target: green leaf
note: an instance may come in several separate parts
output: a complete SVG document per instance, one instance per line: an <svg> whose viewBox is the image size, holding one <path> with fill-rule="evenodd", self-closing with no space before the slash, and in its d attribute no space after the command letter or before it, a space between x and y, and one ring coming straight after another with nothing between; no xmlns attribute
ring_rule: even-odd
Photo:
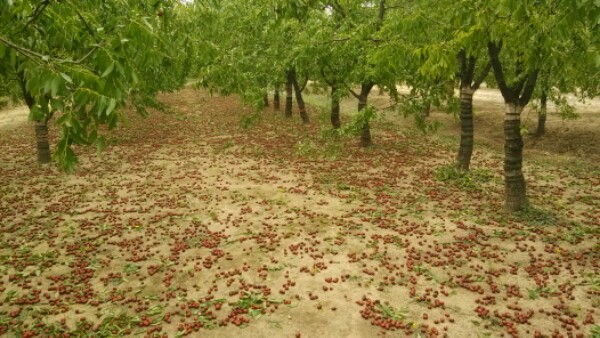
<svg viewBox="0 0 600 338"><path fill-rule="evenodd" d="M64 111L65 104L63 100L52 98L50 101L50 103L52 111Z"/></svg>
<svg viewBox="0 0 600 338"><path fill-rule="evenodd" d="M139 81L139 79L137 74L133 69L131 75L133 83L133 84L137 84ZM599 64L600 62L600 56L599 58Z"/></svg>
<svg viewBox="0 0 600 338"><path fill-rule="evenodd" d="M89 134L87 139L87 143L90 144L92 144L96 142L98 138L98 134L97 130L92 130Z"/></svg>
<svg viewBox="0 0 600 338"><path fill-rule="evenodd" d="M68 120L70 119L70 114L64 114L57 120L57 124L63 126L61 125L70 126L70 124Z"/></svg>
<svg viewBox="0 0 600 338"><path fill-rule="evenodd" d="M88 94L86 91L78 90L74 95L74 100L76 105L80 107L81 107L85 106L88 102L89 98Z"/></svg>
<svg viewBox="0 0 600 338"><path fill-rule="evenodd" d="M150 24L147 17L144 17L143 20L145 24L150 31L154 30L153 29L152 25Z"/></svg>
<svg viewBox="0 0 600 338"><path fill-rule="evenodd" d="M62 170L68 173L72 172L73 166L78 162L77 158L75 154L69 145L69 135L66 131L66 136L59 141L56 147L56 151L54 155L55 160L58 162Z"/></svg>
<svg viewBox="0 0 600 338"><path fill-rule="evenodd" d="M57 96L58 93L60 88L61 82L61 78L59 77L53 77L50 83L50 93L51 97L53 97Z"/></svg>
<svg viewBox="0 0 600 338"><path fill-rule="evenodd" d="M107 68L100 77L104 78L111 74L114 69L115 65L114 61L113 63L112 61Z"/></svg>
<svg viewBox="0 0 600 338"><path fill-rule="evenodd" d="M107 116L111 114L116 106L117 104L117 100L113 98L110 98L109 101L108 107L106 109L106 114Z"/></svg>
<svg viewBox="0 0 600 338"><path fill-rule="evenodd" d="M29 120L34 121L40 121L44 119L45 115L40 106L39 105L35 105L35 106L31 108L29 116Z"/></svg>
<svg viewBox="0 0 600 338"><path fill-rule="evenodd" d="M67 83L73 83L73 82L72 78L68 75L64 73L61 72L60 75Z"/></svg>
<svg viewBox="0 0 600 338"><path fill-rule="evenodd" d="M118 122L118 114L110 114L109 116L108 114L108 118L107 122L109 129L113 129L117 126Z"/></svg>

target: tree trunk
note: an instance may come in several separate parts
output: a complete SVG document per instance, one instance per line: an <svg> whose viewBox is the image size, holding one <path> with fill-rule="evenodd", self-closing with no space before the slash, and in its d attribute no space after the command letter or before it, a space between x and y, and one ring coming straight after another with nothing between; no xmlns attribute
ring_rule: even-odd
<svg viewBox="0 0 600 338"><path fill-rule="evenodd" d="M526 185L522 170L523 150L523 142L520 129L520 119L523 108L528 104L530 100L536 85L539 73L539 69L535 69L529 73L524 72L521 62L517 56L516 68L516 77L521 79L511 86L507 82L505 78L503 66L499 56L502 44L489 41L488 44L488 53L493 70L497 85L501 92L506 104L506 108L504 125L505 147L504 173L505 179L505 210L508 212L514 212L522 210L527 207L528 203L526 193Z"/></svg>
<svg viewBox="0 0 600 338"><path fill-rule="evenodd" d="M44 121L35 121L35 130L37 145L37 158L39 163L47 163L51 162L51 155L48 136L48 120L44 118Z"/></svg>
<svg viewBox="0 0 600 338"><path fill-rule="evenodd" d="M293 94L293 78L294 76L293 71L289 70L286 74L286 83L285 87L286 91L286 97L285 116L289 118L293 117L292 116Z"/></svg>
<svg viewBox="0 0 600 338"><path fill-rule="evenodd" d="M422 114L423 118L427 118L430 116L431 110L431 101L428 99L426 99L422 112Z"/></svg>
<svg viewBox="0 0 600 338"><path fill-rule="evenodd" d="M472 155L474 142L474 136L473 113L472 109L473 101L473 89L466 87L462 87L460 90L460 116L461 134L460 145L457 157L457 167L463 171L468 171L470 167L470 163Z"/></svg>
<svg viewBox="0 0 600 338"><path fill-rule="evenodd" d="M293 70L292 75L293 86L295 91L296 99L300 113L301 118L304 124L308 124L310 122L308 114L307 114L305 105L302 94L302 89L298 84L295 72Z"/></svg>
<svg viewBox="0 0 600 338"><path fill-rule="evenodd" d="M264 107L269 107L269 100L268 93L267 91L264 95L263 99Z"/></svg>
<svg viewBox="0 0 600 338"><path fill-rule="evenodd" d="M38 163L42 164L51 162L51 155L48 136L48 126L47 126L49 118L45 118L41 121L35 121L36 146ZM19 73L19 80L23 96L24 99L30 111L34 107L35 103L35 99L27 90L25 85L25 81L23 73Z"/></svg>
<svg viewBox="0 0 600 338"><path fill-rule="evenodd" d="M370 147L372 144L372 137L371 135L369 121L365 119L364 123L361 128L361 135L360 139L361 143L361 147ZM362 92L359 98L358 109L359 113L364 110L367 106L368 94L364 96Z"/></svg>
<svg viewBox="0 0 600 338"><path fill-rule="evenodd" d="M365 109L367 108L368 96L373 86L373 83L363 83L361 86L361 91L358 97L359 102L358 103L358 110L359 114ZM370 131L370 127L369 120L365 119L361 129L361 147L370 147L372 144L372 136Z"/></svg>
<svg viewBox="0 0 600 338"><path fill-rule="evenodd" d="M540 110L538 118L538 123L537 130L535 134L537 136L543 136L545 133L545 126L547 115L547 96L545 91L544 91L541 96Z"/></svg>
<svg viewBox="0 0 600 338"><path fill-rule="evenodd" d="M338 95L337 94L337 89L335 85L333 85L331 91L331 122L334 129L338 129L341 127L340 114L340 100Z"/></svg>
<svg viewBox="0 0 600 338"><path fill-rule="evenodd" d="M504 125L505 147L504 175L505 177L505 209L509 212L515 212L524 209L528 204L526 193L526 186L524 176L522 171L523 149L523 142L520 127L520 116L523 109L520 105L513 103L507 103Z"/></svg>
<svg viewBox="0 0 600 338"><path fill-rule="evenodd" d="M277 84L275 88L273 102L274 110L276 111L280 111L280 91L279 84Z"/></svg>

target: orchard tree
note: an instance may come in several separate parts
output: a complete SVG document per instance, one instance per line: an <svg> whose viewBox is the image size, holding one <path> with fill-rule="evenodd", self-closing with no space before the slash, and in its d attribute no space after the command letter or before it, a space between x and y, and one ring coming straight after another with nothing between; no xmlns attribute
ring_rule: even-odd
<svg viewBox="0 0 600 338"><path fill-rule="evenodd" d="M340 39L336 36L340 32L354 29L354 25L350 20L346 20L346 11L336 2L330 2L338 6L336 10L331 10L332 5L323 4L314 8L306 25L307 29L303 32L306 36L305 43L301 45L303 55L308 55L306 68L313 70L312 75L316 86L324 90L330 90L330 119L333 129L341 129L340 103L341 99L349 94L348 90L351 72L357 66L358 58L357 49L345 39Z"/></svg>
<svg viewBox="0 0 600 338"><path fill-rule="evenodd" d="M307 124L309 120L301 94L307 80L306 71L300 60L302 56L298 54L298 40L308 13L308 7L301 1L272 1L274 2L230 0L228 1L196 2L197 14L203 18L202 25L206 27L201 34L203 40L210 41L209 52L213 57L198 70L199 85L208 89L217 91L224 95L237 94L246 102L260 108L265 105L264 95L272 88L276 88L277 98L273 104L278 108L280 83L285 83L286 100L284 116L291 117L294 92L298 103L301 119Z"/></svg>
<svg viewBox="0 0 600 338"><path fill-rule="evenodd" d="M511 212L521 210L527 206L525 182L522 170L522 142L520 118L522 110L530 101L539 83L537 78L544 78L544 74L550 74L552 69L568 69L569 75L559 73L544 85L546 89L559 87L563 90L573 90L591 97L597 89L597 80L571 75L580 73L598 74L598 28L600 5L592 1L581 1L576 3L561 1L544 1L528 2L504 0L497 2L492 8L488 1L462 2L421 0L407 4L398 19L390 20L384 29L388 38L395 35L403 37L396 42L389 44L381 53L383 59L395 54L404 56L411 55L410 48L414 57L394 57L399 63L387 62L399 70L409 60L407 69L411 69L415 59L419 65L419 74L412 75L428 77L431 82L456 78L460 79L461 115L461 144L457 158L458 168L466 171L469 167L473 144L472 98L489 71L493 70L495 84L501 91L506 104L504 128L505 136L505 161L504 165L506 198L505 209ZM406 74L400 78L411 79L411 74ZM564 86L565 79L569 79L570 86Z"/></svg>
<svg viewBox="0 0 600 338"><path fill-rule="evenodd" d="M539 85L534 93L534 98L540 99L537 107L538 116L537 127L533 135L539 137L545 135L546 130L545 126L548 109L547 105L548 101L554 103L559 117L563 119L571 119L578 118L575 109L566 98L567 93L574 94L577 100L582 102L589 98L600 96L600 63L599 54L600 38L590 30L584 29L570 39L565 39L560 47L552 49L552 56L548 58L546 66L541 72L538 81Z"/></svg>
<svg viewBox="0 0 600 338"><path fill-rule="evenodd" d="M547 70L553 69L552 65L562 65L570 62L571 55L578 55L576 50L588 44L574 45L566 42L577 37L591 37L598 34L598 20L600 13L600 4L592 1L570 2L557 2L548 0L532 2L501 1L494 11L487 11L481 15L489 31L488 51L495 79L504 99L506 107L504 121L505 153L504 165L505 187L505 209L510 212L520 211L528 206L525 178L522 171L523 155L523 143L521 131L521 114L525 106L530 102L541 74Z"/></svg>
<svg viewBox="0 0 600 338"><path fill-rule="evenodd" d="M164 70L176 63L172 36L167 39L165 20L169 20L171 9L180 5L166 1L57 1L48 0L34 1L15 1L0 1L0 20L5 24L0 29L0 74L20 89L20 96L30 109L30 117L35 123L39 163L50 162L50 149L48 139L48 122L55 114L61 132L60 139L55 149L54 156L64 170L71 170L77 159L71 145L76 144L86 145L95 144L102 149L105 140L98 134L98 126L106 123L111 129L117 125L120 112L129 97L138 108L142 108L157 91L170 89L181 84L176 81L160 81L159 75L169 79L168 73ZM183 73L175 72L178 77Z"/></svg>
<svg viewBox="0 0 600 338"><path fill-rule="evenodd" d="M460 144L456 160L458 169L467 172L470 168L470 164L473 151L474 141L473 102L473 96L485 79L491 68L491 64L484 59L485 66L478 68L481 63L482 56L471 52L468 54L467 49L461 49L458 53L460 88L460 121L461 133Z"/></svg>
<svg viewBox="0 0 600 338"><path fill-rule="evenodd" d="M332 122L335 127L338 114L339 98L344 95L339 92L344 86L358 101L358 113L354 122L354 126L360 134L360 145L365 148L373 144L371 132L370 122L374 115L374 109L368 109L368 98L374 86L378 84L395 89L396 75L388 68L382 67L375 55L382 42L381 32L387 16L389 5L385 0L370 2L360 1L327 1L323 4L331 14L327 23L330 31L323 35L319 43L332 49L323 55L319 66L320 78L332 87ZM331 61L327 62L327 56L332 56Z"/></svg>
<svg viewBox="0 0 600 338"><path fill-rule="evenodd" d="M432 103L439 108L444 101L452 103L448 107L453 109L454 83L458 80L460 103L460 125L461 129L460 144L456 158L456 164L459 170L469 171L474 141L473 106L473 96L487 76L491 68L485 47L487 39L483 26L478 25L477 14L486 5L474 2L438 1L422 0L405 7L397 14L399 18L390 22L385 29L388 34L406 37L389 45L385 50L391 54L403 56L396 58L395 68L406 69L400 77L403 82L411 87L411 93L421 93L421 104L410 110L414 113L418 123L423 118ZM425 127L425 122L421 121L420 126Z"/></svg>
<svg viewBox="0 0 600 338"><path fill-rule="evenodd" d="M372 137L370 127L370 121L373 116L373 109L367 109L368 105L368 97L375 84L383 82L377 71L376 65L371 58L370 49L374 48L377 43L377 34L381 29L384 23L387 9L385 0L380 0L376 2L360 2L359 6L354 6L351 11L356 12L355 17L357 23L356 32L360 39L351 39L351 42L355 44L354 48L356 48L360 51L358 55L359 59L358 65L351 74L355 83L360 83L360 91L356 93L353 89L349 89L351 94L358 99L358 119L361 128L360 137L360 145L363 147L368 147L372 145Z"/></svg>

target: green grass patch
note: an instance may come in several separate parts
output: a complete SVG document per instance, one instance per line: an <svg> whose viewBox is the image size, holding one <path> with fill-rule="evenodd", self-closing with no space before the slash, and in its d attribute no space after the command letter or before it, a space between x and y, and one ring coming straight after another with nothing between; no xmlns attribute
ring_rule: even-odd
<svg viewBox="0 0 600 338"><path fill-rule="evenodd" d="M549 226L556 225L558 219L550 211L530 206L520 211L515 213L514 216L517 220L522 222L530 226Z"/></svg>
<svg viewBox="0 0 600 338"><path fill-rule="evenodd" d="M434 169L434 175L437 180L441 182L450 183L455 185L461 189L468 190L477 190L481 189L481 184L491 181L493 176L488 170L482 169L476 169L468 171L463 171L457 168L455 164L446 164Z"/></svg>

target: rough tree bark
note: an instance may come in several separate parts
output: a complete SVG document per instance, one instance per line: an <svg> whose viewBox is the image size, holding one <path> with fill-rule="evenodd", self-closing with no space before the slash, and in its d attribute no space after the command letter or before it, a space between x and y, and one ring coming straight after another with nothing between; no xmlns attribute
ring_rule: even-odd
<svg viewBox="0 0 600 338"><path fill-rule="evenodd" d="M309 117L307 113L302 93L303 88L299 86L295 72L296 71L292 71L292 81L295 95L298 106L300 113L301 118L304 124L308 124L310 122Z"/></svg>
<svg viewBox="0 0 600 338"><path fill-rule="evenodd" d="M37 158L39 163L47 163L51 162L51 155L48 136L48 120L44 119L43 121L36 121L35 124L36 141L37 147Z"/></svg>
<svg viewBox="0 0 600 338"><path fill-rule="evenodd" d="M472 156L474 143L473 103L473 95L479 88L481 84L487 76L492 66L489 62L476 76L476 66L477 60L474 56L467 57L466 52L462 49L458 55L460 70L460 119L461 133L460 144L457 156L457 166L459 170L466 171L470 170L470 164Z"/></svg>
<svg viewBox="0 0 600 338"><path fill-rule="evenodd" d="M526 184L522 170L523 154L523 142L520 129L522 109L529 103L537 81L539 69L528 70L524 69L522 64L518 60L515 69L515 79L513 83L508 84L505 77L504 69L499 57L500 50L502 49L502 44L497 44L493 42L488 42L488 52L493 69L496 81L505 101L506 109L504 123L505 153L504 166L505 188L505 210L508 212L516 212L524 209L528 206L528 202L526 192Z"/></svg>
<svg viewBox="0 0 600 338"><path fill-rule="evenodd" d="M526 186L522 168L523 141L521 136L520 119L523 107L518 104L512 103L507 103L504 122L505 150L504 170L505 184L505 195L506 193L505 208L511 212L521 210L527 206Z"/></svg>
<svg viewBox="0 0 600 338"><path fill-rule="evenodd" d="M292 116L293 94L293 80L294 74L292 70L288 70L286 73L286 83L285 85L286 95L285 116L289 118L293 117Z"/></svg>
<svg viewBox="0 0 600 338"><path fill-rule="evenodd" d="M459 170L468 171L470 168L470 163L472 155L474 142L474 130L472 106L473 98L473 90L468 86L461 87L460 92L460 123L461 131L460 144L457 159L457 166Z"/></svg>
<svg viewBox="0 0 600 338"><path fill-rule="evenodd" d="M269 107L269 101L268 92L266 92L263 97L263 103L265 107Z"/></svg>

